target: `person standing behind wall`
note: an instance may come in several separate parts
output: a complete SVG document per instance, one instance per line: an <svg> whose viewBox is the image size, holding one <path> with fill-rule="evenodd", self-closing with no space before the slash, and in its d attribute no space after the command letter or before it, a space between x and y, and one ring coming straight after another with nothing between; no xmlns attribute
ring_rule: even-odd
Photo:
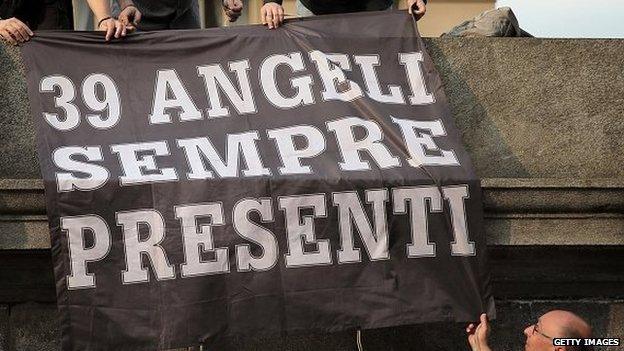
<svg viewBox="0 0 624 351"><path fill-rule="evenodd" d="M200 29L201 27L199 4L197 0L117 0L121 9L118 17L124 24L137 26L139 30L147 31L156 30L179 29ZM224 11L230 22L236 21L242 12L243 6L242 0L222 0L222 6Z"/></svg>
<svg viewBox="0 0 624 351"><path fill-rule="evenodd" d="M135 24L139 30L146 31L158 30L181 29L200 29L201 25L198 0L117 0L121 9L118 19L126 24Z"/></svg>
<svg viewBox="0 0 624 351"><path fill-rule="evenodd" d="M297 16L304 17L318 15L342 13L368 11L379 11L392 9L393 5L393 0L296 0ZM284 11L282 5L282 0L263 0L264 4L261 10L261 16L263 24L267 25L270 30L278 27L283 23L284 17ZM426 0L408 0L408 12L416 17L417 21L426 13Z"/></svg>
<svg viewBox="0 0 624 351"><path fill-rule="evenodd" d="M178 29L201 29L201 24L198 0L117 0L120 10L117 19L113 18L109 0L87 0L98 22L97 29L106 32L106 41L113 37L117 38L125 36L127 32L137 29L143 31ZM234 22L240 15L243 8L242 0L222 0L223 8L230 21Z"/></svg>
<svg viewBox="0 0 624 351"><path fill-rule="evenodd" d="M45 9L37 0L25 1L13 1L9 0L0 2L0 37L4 41L14 45L28 41L33 34L31 27L34 29L43 19Z"/></svg>
<svg viewBox="0 0 624 351"><path fill-rule="evenodd" d="M126 36L127 32L135 29L133 26L125 24L112 16L109 0L86 0L97 21L96 30L106 32L105 36L105 40L108 41L113 37L118 38Z"/></svg>
<svg viewBox="0 0 624 351"><path fill-rule="evenodd" d="M14 45L28 41L33 34L32 30L41 29L71 29L71 2L64 0L0 0L0 39Z"/></svg>

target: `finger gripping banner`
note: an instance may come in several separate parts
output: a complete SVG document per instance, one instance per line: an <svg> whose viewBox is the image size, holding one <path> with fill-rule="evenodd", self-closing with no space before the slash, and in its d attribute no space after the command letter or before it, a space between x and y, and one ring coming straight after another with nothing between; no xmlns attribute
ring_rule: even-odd
<svg viewBox="0 0 624 351"><path fill-rule="evenodd" d="M453 121L439 77L409 14L392 11L351 15L329 16L292 21L277 30L248 26L204 30L139 33L105 44L100 32L40 32L23 49L32 113L38 133L38 150L46 194L63 342L65 350L154 350L217 342L232 337L282 334L305 330L329 332L355 328L375 328L427 322L476 320L481 312L495 313L487 271L480 185Z"/></svg>

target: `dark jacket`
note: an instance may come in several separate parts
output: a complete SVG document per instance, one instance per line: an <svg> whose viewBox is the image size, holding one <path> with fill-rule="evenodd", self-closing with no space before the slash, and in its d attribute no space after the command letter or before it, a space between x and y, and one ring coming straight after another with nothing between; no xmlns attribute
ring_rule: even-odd
<svg viewBox="0 0 624 351"><path fill-rule="evenodd" d="M0 18L5 19L15 17L26 24L32 29L36 29L39 24L43 21L45 15L46 1L40 0L0 0Z"/></svg>
<svg viewBox="0 0 624 351"><path fill-rule="evenodd" d="M313 13L316 15L342 13L366 11L371 11L386 10L393 4L393 0L301 0L301 3ZM282 0L264 0L264 3L273 2L282 5Z"/></svg>
<svg viewBox="0 0 624 351"><path fill-rule="evenodd" d="M340 13L355 12L370 10L384 10L391 6L393 2L392 0L301 0L302 4L313 13L317 15ZM265 3L270 2L281 4L283 0L264 0Z"/></svg>

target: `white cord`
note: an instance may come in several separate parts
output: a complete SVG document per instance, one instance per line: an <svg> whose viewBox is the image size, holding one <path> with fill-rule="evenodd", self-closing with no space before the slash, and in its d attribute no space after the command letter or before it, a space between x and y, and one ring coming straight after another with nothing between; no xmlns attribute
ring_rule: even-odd
<svg viewBox="0 0 624 351"><path fill-rule="evenodd" d="M356 332L356 339L358 350L359 351L363 351L363 349L361 339L361 329L358 328Z"/></svg>

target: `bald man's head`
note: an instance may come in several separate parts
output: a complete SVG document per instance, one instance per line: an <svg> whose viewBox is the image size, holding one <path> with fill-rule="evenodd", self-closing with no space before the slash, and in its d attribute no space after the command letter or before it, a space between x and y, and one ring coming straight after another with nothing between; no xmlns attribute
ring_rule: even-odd
<svg viewBox="0 0 624 351"><path fill-rule="evenodd" d="M568 338L574 337L579 338L590 338L592 334L592 330L589 324L584 320L582 318L571 312L562 310L553 310L543 315L542 318L547 316L553 319L554 322L558 324L561 337Z"/></svg>
<svg viewBox="0 0 624 351"><path fill-rule="evenodd" d="M541 316L535 324L526 328L524 332L527 338L525 346L525 351L541 351L552 350L553 345L552 338L588 338L592 336L592 330L588 323L580 317L571 312L562 310L553 310ZM569 347L561 347L561 350L575 350ZM576 348L576 350L584 350Z"/></svg>

